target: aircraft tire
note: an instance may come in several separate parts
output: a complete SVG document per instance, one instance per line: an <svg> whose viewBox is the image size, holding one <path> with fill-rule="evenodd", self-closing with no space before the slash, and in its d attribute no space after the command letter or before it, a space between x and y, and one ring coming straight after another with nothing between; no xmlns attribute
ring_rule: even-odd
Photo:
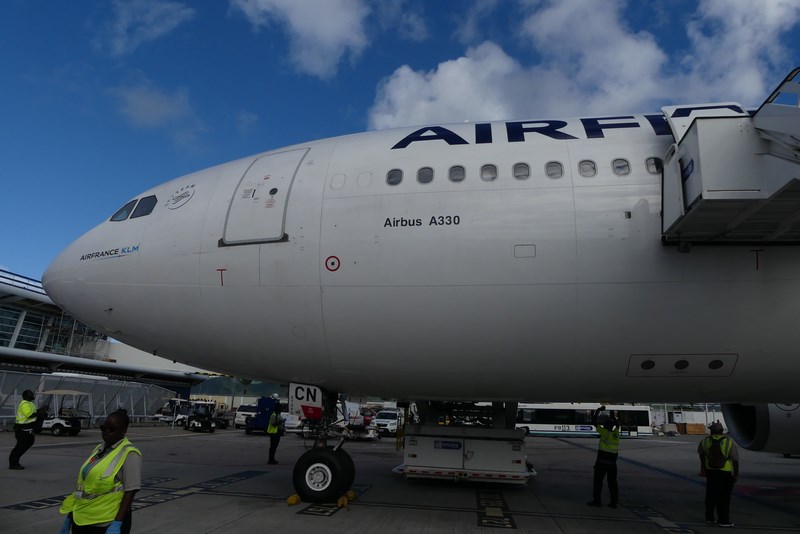
<svg viewBox="0 0 800 534"><path fill-rule="evenodd" d="M342 447L334 451L334 453L339 459L343 468L344 482L341 492L343 493L347 492L352 486L355 476L355 466L351 457Z"/></svg>
<svg viewBox="0 0 800 534"><path fill-rule="evenodd" d="M295 490L302 500L306 502L317 503L335 502L345 491L344 487L348 480L347 470L342 464L342 456L336 453L330 448L310 449L300 457L293 468L293 482Z"/></svg>

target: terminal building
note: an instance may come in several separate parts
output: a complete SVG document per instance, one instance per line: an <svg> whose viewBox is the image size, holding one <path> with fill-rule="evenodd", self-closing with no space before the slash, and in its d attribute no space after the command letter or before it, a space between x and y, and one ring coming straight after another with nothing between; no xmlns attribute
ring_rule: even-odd
<svg viewBox="0 0 800 534"><path fill-rule="evenodd" d="M178 364L148 354L117 342L81 323L55 305L45 292L40 281L0 269L0 418L4 423L10 415L12 424L15 407L26 388L39 392L54 391L93 392L94 405L90 411L100 414L124 406L134 416L150 415L174 395L189 398L191 387L208 379L201 370Z"/></svg>

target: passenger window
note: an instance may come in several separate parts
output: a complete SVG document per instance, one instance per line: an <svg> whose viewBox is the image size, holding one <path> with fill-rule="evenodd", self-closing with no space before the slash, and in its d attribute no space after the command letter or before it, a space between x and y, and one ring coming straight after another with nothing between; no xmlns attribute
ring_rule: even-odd
<svg viewBox="0 0 800 534"><path fill-rule="evenodd" d="M132 215L131 214L131 219L146 216L150 214L153 210L157 203L157 197L152 195L147 197L142 198L136 207Z"/></svg>
<svg viewBox="0 0 800 534"><path fill-rule="evenodd" d="M646 165L647 171L651 174L661 174L663 167L663 163L661 159L655 157L651 157L646 160Z"/></svg>
<svg viewBox="0 0 800 534"><path fill-rule="evenodd" d="M530 166L526 163L516 163L513 168L513 175L515 179L520 180L528 179L530 176Z"/></svg>
<svg viewBox="0 0 800 534"><path fill-rule="evenodd" d="M402 176L403 174L401 170L397 169L392 169L387 174L387 184L392 186L400 184L402 181Z"/></svg>
<svg viewBox="0 0 800 534"><path fill-rule="evenodd" d="M332 177L331 183L331 189L341 189L346 183L346 175L342 174L337 174Z"/></svg>
<svg viewBox="0 0 800 534"><path fill-rule="evenodd" d="M559 162L555 161L551 161L546 164L546 174L548 178L555 179L561 178L563 175L563 165Z"/></svg>
<svg viewBox="0 0 800 534"><path fill-rule="evenodd" d="M449 180L453 182L462 182L465 178L465 168L462 166L454 166L449 169Z"/></svg>
<svg viewBox="0 0 800 534"><path fill-rule="evenodd" d="M113 215L110 220L117 222L126 220L131 213L138 199L135 199L128 202Z"/></svg>
<svg viewBox="0 0 800 534"><path fill-rule="evenodd" d="M373 176L371 172L364 172L359 174L357 181L358 187L362 188L366 188L371 184L372 176Z"/></svg>
<svg viewBox="0 0 800 534"><path fill-rule="evenodd" d="M497 167L492 164L488 164L481 167L481 179L485 181L494 181L497 177Z"/></svg>
<svg viewBox="0 0 800 534"><path fill-rule="evenodd" d="M429 167L424 167L418 170L417 179L419 183L424 184L430 183L433 179L434 173L433 169Z"/></svg>
<svg viewBox="0 0 800 534"><path fill-rule="evenodd" d="M631 170L628 160L619 158L621 159L614 159L612 162L612 167L614 174L621 176L630 174Z"/></svg>
<svg viewBox="0 0 800 534"><path fill-rule="evenodd" d="M584 160L579 162L579 171L582 177L592 177L597 174L597 170L596 163L590 160Z"/></svg>

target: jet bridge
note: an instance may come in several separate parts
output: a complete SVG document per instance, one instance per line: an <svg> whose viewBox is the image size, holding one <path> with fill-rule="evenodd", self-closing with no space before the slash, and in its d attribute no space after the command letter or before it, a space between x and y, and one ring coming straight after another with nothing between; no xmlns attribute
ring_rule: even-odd
<svg viewBox="0 0 800 534"><path fill-rule="evenodd" d="M781 243L800 244L800 67L793 71L752 116L737 103L722 103L688 107L675 106L662 108L675 138L665 157L662 179L662 242L667 243L725 243L758 244Z"/></svg>

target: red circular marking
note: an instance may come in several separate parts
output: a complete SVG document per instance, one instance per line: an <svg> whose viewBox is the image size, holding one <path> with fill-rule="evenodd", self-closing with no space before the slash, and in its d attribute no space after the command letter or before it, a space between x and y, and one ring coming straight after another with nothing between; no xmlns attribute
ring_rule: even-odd
<svg viewBox="0 0 800 534"><path fill-rule="evenodd" d="M336 256L329 256L325 262L326 267L330 272L334 272L338 270L340 266L340 259Z"/></svg>

